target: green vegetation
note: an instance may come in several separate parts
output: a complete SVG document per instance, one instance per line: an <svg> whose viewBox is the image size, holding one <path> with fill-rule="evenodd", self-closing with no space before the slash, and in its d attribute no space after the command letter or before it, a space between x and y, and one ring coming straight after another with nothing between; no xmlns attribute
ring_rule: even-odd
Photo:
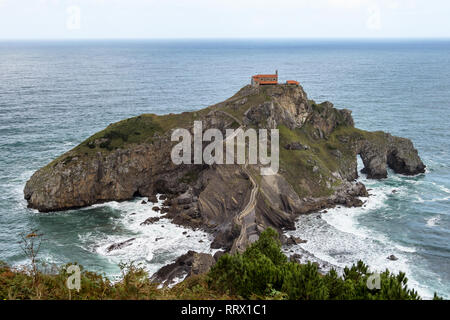
<svg viewBox="0 0 450 320"><path fill-rule="evenodd" d="M155 136L164 134L169 130L180 127L187 127L192 125L193 121L199 119L209 112L209 107L195 112L185 112L178 114L157 115L153 114L143 114L139 116L127 119L111 124L106 128L96 133L78 145L78 146L62 155L46 166L47 170L61 162L65 165L70 164L74 158L89 157L99 152L105 155L114 150L126 147L133 144L148 143L152 143Z"/></svg>
<svg viewBox="0 0 450 320"><path fill-rule="evenodd" d="M208 274L190 277L172 288L158 288L157 284L151 283L149 276L143 269L131 264L121 265L122 273L121 280L114 283L101 275L81 269L81 285L79 291L67 289L66 282L69 276L65 269L70 265L47 272L34 268L28 269L14 269L0 262L0 299L284 299L299 299L303 300L324 299L344 300L349 299L380 299L411 300L420 299L417 292L407 287L407 279L404 273L392 274L387 270L380 274L380 289L369 290L367 280L372 274L364 263L360 261L355 265L345 269L342 278L332 269L326 276L319 273L316 265L309 263L302 265L295 262L290 262L282 252L277 232L270 228L262 233L258 241L254 243L242 254L230 255L224 254ZM34 251L30 257L35 258L38 251ZM434 299L442 299L435 294ZM30 248L29 241L26 248Z"/></svg>
<svg viewBox="0 0 450 320"><path fill-rule="evenodd" d="M123 273L121 281L114 283L102 276L82 269L80 291L69 290L66 285L66 280L70 275L65 272L67 266L52 273L39 272L36 277L36 282L29 271L12 269L4 264L0 263L0 299L19 299L62 300L60 299L86 300L111 299L124 300L149 299L159 300L166 299L236 299L237 297L228 296L209 289L206 280L206 276L191 277L172 288L158 289L156 284L150 282L148 275L144 270L133 265L122 266Z"/></svg>
<svg viewBox="0 0 450 320"><path fill-rule="evenodd" d="M313 300L318 299L380 299L411 300L420 299L416 291L407 287L407 279L404 273L392 274L387 270L380 274L380 289L370 290L367 285L367 280L372 274L366 265L361 261L349 268L345 268L343 276L339 277L336 271L332 269L327 275L321 275L315 265L311 263L301 265L295 262L288 262L286 258L281 251L281 246L277 232L270 228L261 234L259 240L250 246L243 254L229 255L223 255L209 273L209 283L212 288L224 293L241 296L245 298L268 298Z"/></svg>
<svg viewBox="0 0 450 320"><path fill-rule="evenodd" d="M267 101L271 100L270 96L262 89L260 94L254 94L243 97L241 94L241 91L234 96L224 102L224 105L219 105L219 109L228 113L241 120L244 116L245 112L254 106L258 106Z"/></svg>
<svg viewBox="0 0 450 320"><path fill-rule="evenodd" d="M326 182L333 172L337 171L345 159L339 159L332 155L330 151L343 147L337 145L340 141L330 140L322 140L324 139L314 140L311 136L311 128L307 125L300 129L291 130L283 125L278 126L280 137L280 166L284 171L283 175L292 186L300 197L308 196L312 194L319 196L326 196L331 194L333 185L327 186ZM307 150L287 150L284 148L288 143L299 142L303 145L309 146Z"/></svg>
<svg viewBox="0 0 450 320"><path fill-rule="evenodd" d="M120 281L114 283L102 276L85 270L81 267L81 282L80 291L69 290L65 284L69 276L66 271L67 266L48 272L40 271L34 267L30 270L24 269L14 269L0 262L0 299L174 299L281 299L322 300L326 299L345 300L350 299L381 300L413 300L420 299L417 292L407 287L408 280L402 272L396 275L392 274L387 270L380 274L380 289L368 289L367 280L372 274L364 263L360 261L355 265L345 269L341 278L334 269L325 275L320 274L315 264L309 263L302 265L288 260L281 250L281 246L277 232L269 228L243 254L223 255L208 274L191 277L171 288L158 288L157 284L151 283L148 274L142 269L131 264L121 265L122 277ZM34 251L31 257L35 258L38 252ZM435 294L434 299L442 299ZM25 247L30 248L30 241Z"/></svg>

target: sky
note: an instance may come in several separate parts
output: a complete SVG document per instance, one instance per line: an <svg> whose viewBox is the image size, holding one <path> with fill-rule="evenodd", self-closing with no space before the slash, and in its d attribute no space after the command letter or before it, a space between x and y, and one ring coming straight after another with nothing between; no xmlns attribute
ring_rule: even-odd
<svg viewBox="0 0 450 320"><path fill-rule="evenodd" d="M450 38L450 1L443 0L269 0L26 0L0 0L0 39L144 39L163 38Z"/></svg>

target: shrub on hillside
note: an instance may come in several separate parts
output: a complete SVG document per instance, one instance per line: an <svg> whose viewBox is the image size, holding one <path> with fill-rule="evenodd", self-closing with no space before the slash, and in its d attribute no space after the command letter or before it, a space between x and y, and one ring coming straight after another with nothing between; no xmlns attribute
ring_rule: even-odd
<svg viewBox="0 0 450 320"><path fill-rule="evenodd" d="M420 299L417 292L408 288L406 275L401 272L397 275L392 274L387 270L379 275L380 283L380 289L369 289L367 282L369 277L373 275L369 270L368 266L361 261L350 267L345 269L341 278L334 269L325 275L320 274L316 265L309 262L303 265L293 262L288 262L286 257L281 250L281 244L278 238L278 233L274 230L269 228L260 235L259 240L254 243L242 254L230 255L224 254L208 274L210 287L223 292L248 298L255 296L266 296L273 292L277 292L291 299L313 300L332 299L394 299L399 300Z"/></svg>

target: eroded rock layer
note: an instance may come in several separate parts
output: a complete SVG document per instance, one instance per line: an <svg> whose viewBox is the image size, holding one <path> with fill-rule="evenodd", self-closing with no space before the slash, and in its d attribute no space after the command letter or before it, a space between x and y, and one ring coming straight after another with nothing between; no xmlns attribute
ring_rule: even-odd
<svg viewBox="0 0 450 320"><path fill-rule="evenodd" d="M112 124L33 174L24 189L24 196L30 207L43 212L70 209L107 201L122 201L138 196L154 197L158 193L166 195L167 216L177 223L210 231L215 237L212 247L228 250L240 250L256 239L261 231L270 226L278 229L293 228L296 215L338 205L359 206L363 203L358 197L368 196L364 185L354 182L357 177L357 156L361 155L368 178L386 178L388 166L396 173L412 175L424 172L425 167L411 141L382 132L368 132L355 128L350 110L338 110L329 102L318 104L309 99L301 87L277 85L257 88L247 86L225 101L198 111L160 116L147 114ZM193 120L202 120L203 129L216 128L223 132L227 129L246 128L280 129L280 169L276 175L260 176L260 165L188 165L174 165L170 156L174 143L170 139L172 131L177 128L185 128L193 132Z"/></svg>

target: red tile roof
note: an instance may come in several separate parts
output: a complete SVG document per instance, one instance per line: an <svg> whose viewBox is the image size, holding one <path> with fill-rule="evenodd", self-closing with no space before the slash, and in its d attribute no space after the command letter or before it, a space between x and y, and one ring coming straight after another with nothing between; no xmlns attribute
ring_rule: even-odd
<svg viewBox="0 0 450 320"><path fill-rule="evenodd" d="M278 75L276 74L262 74L258 75L254 75L253 77L254 79L261 78L278 78Z"/></svg>

